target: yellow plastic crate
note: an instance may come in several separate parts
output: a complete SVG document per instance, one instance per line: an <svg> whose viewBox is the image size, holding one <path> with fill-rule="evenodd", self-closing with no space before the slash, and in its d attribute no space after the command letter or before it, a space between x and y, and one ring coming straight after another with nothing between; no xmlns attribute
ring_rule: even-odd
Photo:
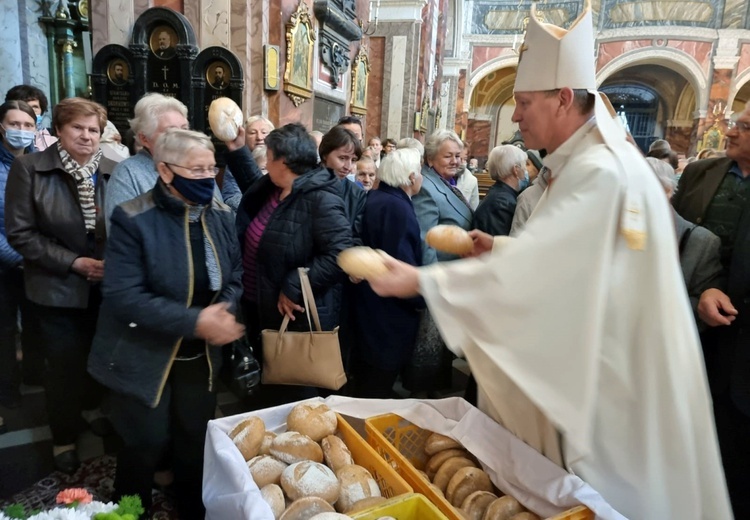
<svg viewBox="0 0 750 520"><path fill-rule="evenodd" d="M442 495L435 492L425 477L416 470L423 470L428 457L424 451L425 442L432 432L422 429L399 416L395 414L385 414L366 419L365 424L368 442L398 473L412 487L415 492L424 494L450 520L464 520L461 515ZM583 506L578 506L553 517L549 520L593 520L594 514L587 508Z"/></svg>
<svg viewBox="0 0 750 520"><path fill-rule="evenodd" d="M376 520L381 517L386 516L397 518L399 520L447 520L446 516L432 503L425 497L420 494L411 494L395 498L369 509L352 515L352 518L358 520Z"/></svg>
<svg viewBox="0 0 750 520"><path fill-rule="evenodd" d="M341 415L337 413L338 425L338 434L349 449L356 464L363 467L369 471L377 482L384 497L389 498L412 493L412 487L367 443Z"/></svg>

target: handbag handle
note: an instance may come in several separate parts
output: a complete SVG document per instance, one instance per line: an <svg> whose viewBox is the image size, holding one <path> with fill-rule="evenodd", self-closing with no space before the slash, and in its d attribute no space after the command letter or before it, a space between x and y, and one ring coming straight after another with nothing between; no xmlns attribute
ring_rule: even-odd
<svg viewBox="0 0 750 520"><path fill-rule="evenodd" d="M304 305L311 331L312 331L312 323L310 323L311 316L315 325L318 332L322 331L317 308L308 276L308 268L298 268L298 270L302 292Z"/></svg>

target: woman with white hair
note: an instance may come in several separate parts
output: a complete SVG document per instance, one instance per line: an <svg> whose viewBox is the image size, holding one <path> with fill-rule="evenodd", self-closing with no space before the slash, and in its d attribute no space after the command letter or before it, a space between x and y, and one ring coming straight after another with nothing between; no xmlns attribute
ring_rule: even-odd
<svg viewBox="0 0 750 520"><path fill-rule="evenodd" d="M275 128L272 122L268 119L261 115L256 115L248 118L245 124L246 134L246 146L252 151L258 146L264 145L266 136Z"/></svg>
<svg viewBox="0 0 750 520"><path fill-rule="evenodd" d="M392 397L392 388L397 376L410 359L415 345L420 318L419 308L424 306L422 299L402 300L377 296L366 282L356 285L355 303L359 337L352 353L352 372L354 376L354 392L357 397L388 398ZM380 188L369 192L365 206L362 238L364 245L384 251L393 257L415 266L422 266L422 249L419 226L412 202L412 197L419 192L422 185L421 160L419 152L413 149L398 149L382 159L379 171Z"/></svg>
<svg viewBox="0 0 750 520"><path fill-rule="evenodd" d="M706 228L693 224L682 217L672 208L676 234L679 250L680 263L691 304L700 331L707 327L699 318L697 310L701 294L707 289L714 287L722 269L720 261L720 250L721 240ZM646 160L655 172L656 176L669 199L673 196L677 187L677 180L672 166L665 161L652 157L647 157Z"/></svg>
<svg viewBox="0 0 750 520"><path fill-rule="evenodd" d="M508 235L510 232L517 201L518 194L528 183L528 172L526 168L527 154L518 147L511 145L501 145L491 150L486 166L490 176L496 182L490 188L474 214L474 227L493 236Z"/></svg>

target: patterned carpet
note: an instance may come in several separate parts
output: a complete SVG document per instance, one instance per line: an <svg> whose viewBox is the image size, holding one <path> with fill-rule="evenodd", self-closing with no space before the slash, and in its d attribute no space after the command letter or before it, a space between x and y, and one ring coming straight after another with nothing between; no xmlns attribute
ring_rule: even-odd
<svg viewBox="0 0 750 520"><path fill-rule="evenodd" d="M74 475L69 475L59 472L55 472L37 482L33 486L13 495L8 499L0 502L0 510L14 503L22 504L27 511L38 509L47 509L55 506L55 498L59 491L68 488L85 488L93 495L95 500L106 502L110 500L113 490L113 483L115 471L115 457L110 455L105 455L83 462L81 467ZM164 493L154 490L152 512L151 518L155 520L170 520L178 518L173 505Z"/></svg>

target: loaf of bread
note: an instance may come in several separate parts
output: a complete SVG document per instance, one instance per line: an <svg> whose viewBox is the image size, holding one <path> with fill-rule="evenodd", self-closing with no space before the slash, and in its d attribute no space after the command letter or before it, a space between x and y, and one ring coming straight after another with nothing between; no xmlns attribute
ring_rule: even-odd
<svg viewBox="0 0 750 520"><path fill-rule="evenodd" d="M290 499L295 500L300 498L313 496L321 498L332 504L336 502L339 497L340 485L336 476L327 466L311 461L305 461L292 464L283 471L281 478L281 487Z"/></svg>
<svg viewBox="0 0 750 520"><path fill-rule="evenodd" d="M348 514L352 515L361 511L363 511L379 504L380 504L386 500L386 498L381 496L374 496L372 497L365 498L355 503L347 512Z"/></svg>
<svg viewBox="0 0 750 520"><path fill-rule="evenodd" d="M275 432L266 431L263 437L259 450L258 455L266 455L270 454L270 450L273 440L276 436Z"/></svg>
<svg viewBox="0 0 750 520"><path fill-rule="evenodd" d="M208 115L208 120L210 128L217 139L225 142L236 140L238 133L238 128L242 126L243 118L242 111L232 99L225 97L219 97L212 102L209 108Z"/></svg>
<svg viewBox="0 0 750 520"><path fill-rule="evenodd" d="M464 467L476 467L475 463L469 459L462 457L454 457L447 460L438 470L432 483L444 493L445 493L449 482L458 470Z"/></svg>
<svg viewBox="0 0 750 520"><path fill-rule="evenodd" d="M270 455L260 455L251 459L247 464L254 481L260 489L269 484L279 484L281 475L289 465L281 461Z"/></svg>
<svg viewBox="0 0 750 520"><path fill-rule="evenodd" d="M324 513L320 513L310 518L310 520L351 520L350 516L344 514L333 512L326 512Z"/></svg>
<svg viewBox="0 0 750 520"><path fill-rule="evenodd" d="M322 439L321 446L325 462L335 473L342 467L355 463L354 462L350 451L342 439L333 435L329 435Z"/></svg>
<svg viewBox="0 0 750 520"><path fill-rule="evenodd" d="M381 492L377 483L367 469L357 465L352 464L341 468L335 473L340 483L340 491L338 500L335 505L337 511L344 513L348 513L356 503L366 498L381 496Z"/></svg>
<svg viewBox="0 0 750 520"><path fill-rule="evenodd" d="M425 465L425 472L430 479L434 479L435 474L443 463L450 458L457 457L471 458L468 452L462 449L445 449L447 450L439 451L430 457Z"/></svg>
<svg viewBox="0 0 750 520"><path fill-rule="evenodd" d="M454 475L449 482L445 494L446 498L454 507L460 507L468 496L477 491L485 491L490 492L494 489L492 483L488 475L483 470L473 467L461 467Z"/></svg>
<svg viewBox="0 0 750 520"><path fill-rule="evenodd" d="M461 504L461 509L468 520L482 520L482 519L489 504L498 498L495 494L487 491L475 491L466 497Z"/></svg>
<svg viewBox="0 0 750 520"><path fill-rule="evenodd" d="M285 498L281 489L277 484L268 484L260 489L261 495L263 499L270 507L275 519L279 518L285 509Z"/></svg>
<svg viewBox="0 0 750 520"><path fill-rule="evenodd" d="M249 460L257 455L265 432L265 424L261 418L253 416L242 421L230 431L229 436L240 451L247 462Z"/></svg>
<svg viewBox="0 0 750 520"><path fill-rule="evenodd" d="M433 455L441 451L452 449L463 449L462 445L457 441L449 437L436 433L432 433L425 442L425 446L424 450L427 455Z"/></svg>
<svg viewBox="0 0 750 520"><path fill-rule="evenodd" d="M353 277L364 279L370 279L379 277L388 272L388 269L384 262L384 258L381 252L365 246L356 246L345 250L340 253L337 258L337 262L339 266L344 272Z"/></svg>
<svg viewBox="0 0 750 520"><path fill-rule="evenodd" d="M279 434L275 437L270 448L271 455L288 464L292 464L303 461L313 461L319 463L323 461L323 453L319 444L306 435L295 431L290 431Z"/></svg>
<svg viewBox="0 0 750 520"><path fill-rule="evenodd" d="M459 255L464 255L470 253L473 249L473 242L467 231L455 225L437 225L432 228L426 233L425 238L426 244L435 249L448 253Z"/></svg>
<svg viewBox="0 0 750 520"><path fill-rule="evenodd" d="M334 434L337 428L337 416L328 406L322 403L301 403L292 409L287 418L287 426L288 430L298 432L306 435L316 442L321 441L324 437Z"/></svg>
<svg viewBox="0 0 750 520"><path fill-rule="evenodd" d="M486 510L482 520L510 520L513 516L525 511L524 510L523 506L514 498L510 496L503 496L490 503Z"/></svg>
<svg viewBox="0 0 750 520"><path fill-rule="evenodd" d="M279 520L308 520L318 514L326 512L335 512L333 506L321 498L312 496L301 498L292 502L280 516Z"/></svg>
<svg viewBox="0 0 750 520"><path fill-rule="evenodd" d="M510 520L540 520L542 519L538 516L530 512L524 512L517 514L510 518Z"/></svg>

